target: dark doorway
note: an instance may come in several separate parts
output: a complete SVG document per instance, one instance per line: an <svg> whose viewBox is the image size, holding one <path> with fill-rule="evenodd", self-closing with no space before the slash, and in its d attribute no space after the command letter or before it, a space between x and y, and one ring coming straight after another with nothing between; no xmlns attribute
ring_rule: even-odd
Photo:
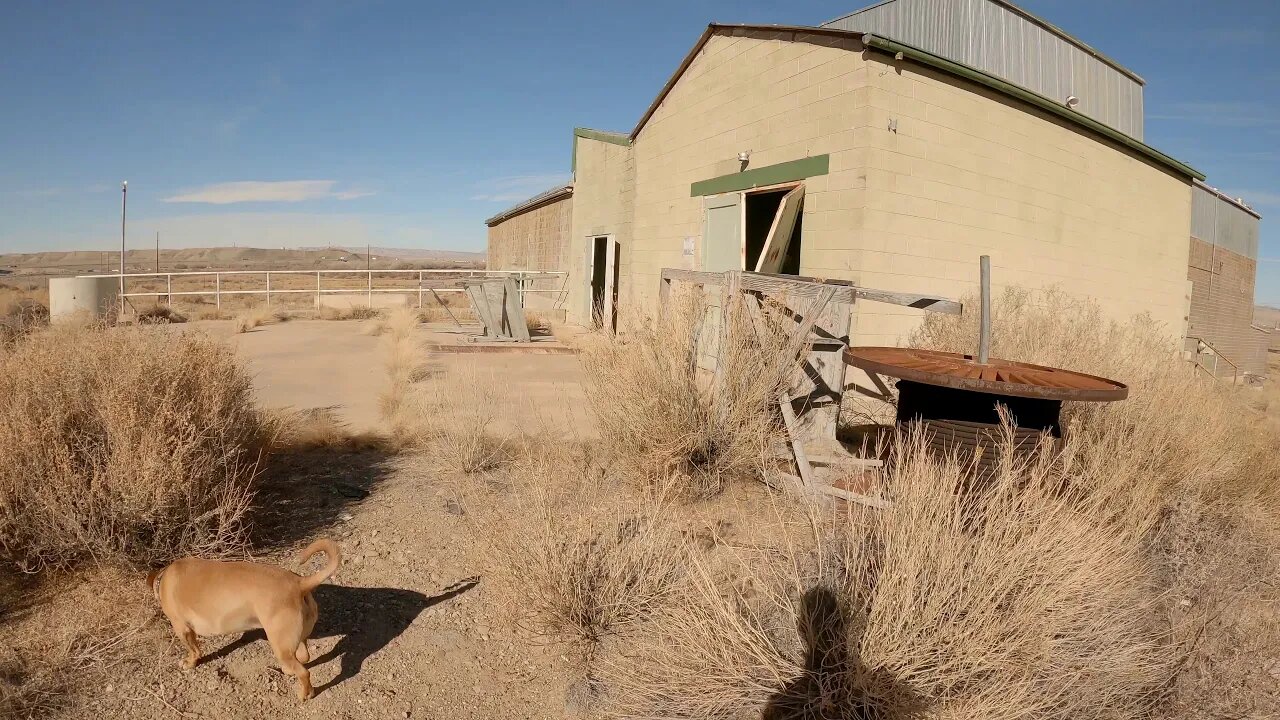
<svg viewBox="0 0 1280 720"><path fill-rule="evenodd" d="M782 199L793 188L783 188L776 190L746 194L744 239L745 245L745 270L755 270L776 216ZM800 253L803 200L801 200L800 212L797 213L795 223L782 267L781 273L798 275L800 271Z"/></svg>
<svg viewBox="0 0 1280 720"><path fill-rule="evenodd" d="M592 320L595 327L601 327L605 321L604 305L606 294L607 258L608 237L595 237L593 241L591 291Z"/></svg>

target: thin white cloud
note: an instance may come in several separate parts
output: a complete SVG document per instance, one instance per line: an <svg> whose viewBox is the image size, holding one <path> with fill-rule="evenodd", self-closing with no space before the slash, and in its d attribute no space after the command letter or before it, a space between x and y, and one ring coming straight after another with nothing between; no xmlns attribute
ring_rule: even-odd
<svg viewBox="0 0 1280 720"><path fill-rule="evenodd" d="M519 202L559 185L567 183L571 176L563 173L536 174L499 177L479 184L478 188L483 191L471 196L472 200L504 203Z"/></svg>
<svg viewBox="0 0 1280 720"><path fill-rule="evenodd" d="M176 203L197 203L221 205L227 204L264 202L289 203L328 199L348 200L374 194L369 191L355 189L335 190L336 180L295 180L291 181L245 181L218 183L183 191L176 195L164 198L163 202Z"/></svg>
<svg viewBox="0 0 1280 720"><path fill-rule="evenodd" d="M1185 102L1170 104L1149 115L1149 119L1162 120L1174 120L1212 126L1241 128L1242 127L1268 127L1280 125L1280 119L1275 108L1271 108L1259 103L1241 102Z"/></svg>

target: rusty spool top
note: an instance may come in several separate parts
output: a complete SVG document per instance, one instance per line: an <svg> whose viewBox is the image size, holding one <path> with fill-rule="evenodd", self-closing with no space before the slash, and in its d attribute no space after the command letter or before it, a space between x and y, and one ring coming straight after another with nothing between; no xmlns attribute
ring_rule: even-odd
<svg viewBox="0 0 1280 720"><path fill-rule="evenodd" d="M844 360L849 365L878 374L924 384L998 395L1049 400L1108 402L1125 399L1128 393L1127 386L1113 380L1062 369L992 358L984 366L971 355L906 348L883 347L852 347L844 350Z"/></svg>

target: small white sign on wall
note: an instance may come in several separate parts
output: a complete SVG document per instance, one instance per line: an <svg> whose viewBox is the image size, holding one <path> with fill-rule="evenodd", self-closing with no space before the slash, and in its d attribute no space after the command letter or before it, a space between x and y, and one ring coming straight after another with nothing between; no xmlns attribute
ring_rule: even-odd
<svg viewBox="0 0 1280 720"><path fill-rule="evenodd" d="M683 241L682 261L683 269L695 269L696 236L686 236Z"/></svg>

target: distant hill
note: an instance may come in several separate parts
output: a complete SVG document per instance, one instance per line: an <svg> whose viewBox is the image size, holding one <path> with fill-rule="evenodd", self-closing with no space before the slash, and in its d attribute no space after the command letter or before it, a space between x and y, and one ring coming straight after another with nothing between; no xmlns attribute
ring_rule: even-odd
<svg viewBox="0 0 1280 720"><path fill-rule="evenodd" d="M1258 326L1269 329L1280 326L1280 308L1262 305L1257 305L1255 308L1253 323Z"/></svg>
<svg viewBox="0 0 1280 720"><path fill-rule="evenodd" d="M204 248L161 249L160 272L215 270L349 269L355 262L366 265L365 249L324 248L269 249L263 248L220 247ZM52 252L0 254L0 275L42 276L68 274L113 273L119 271L119 252L95 251L50 251ZM428 268L435 267L484 267L484 253L396 248L373 248L371 265L376 269L389 269L403 266ZM155 272L156 260L154 250L132 249L126 253L126 271L131 272Z"/></svg>

